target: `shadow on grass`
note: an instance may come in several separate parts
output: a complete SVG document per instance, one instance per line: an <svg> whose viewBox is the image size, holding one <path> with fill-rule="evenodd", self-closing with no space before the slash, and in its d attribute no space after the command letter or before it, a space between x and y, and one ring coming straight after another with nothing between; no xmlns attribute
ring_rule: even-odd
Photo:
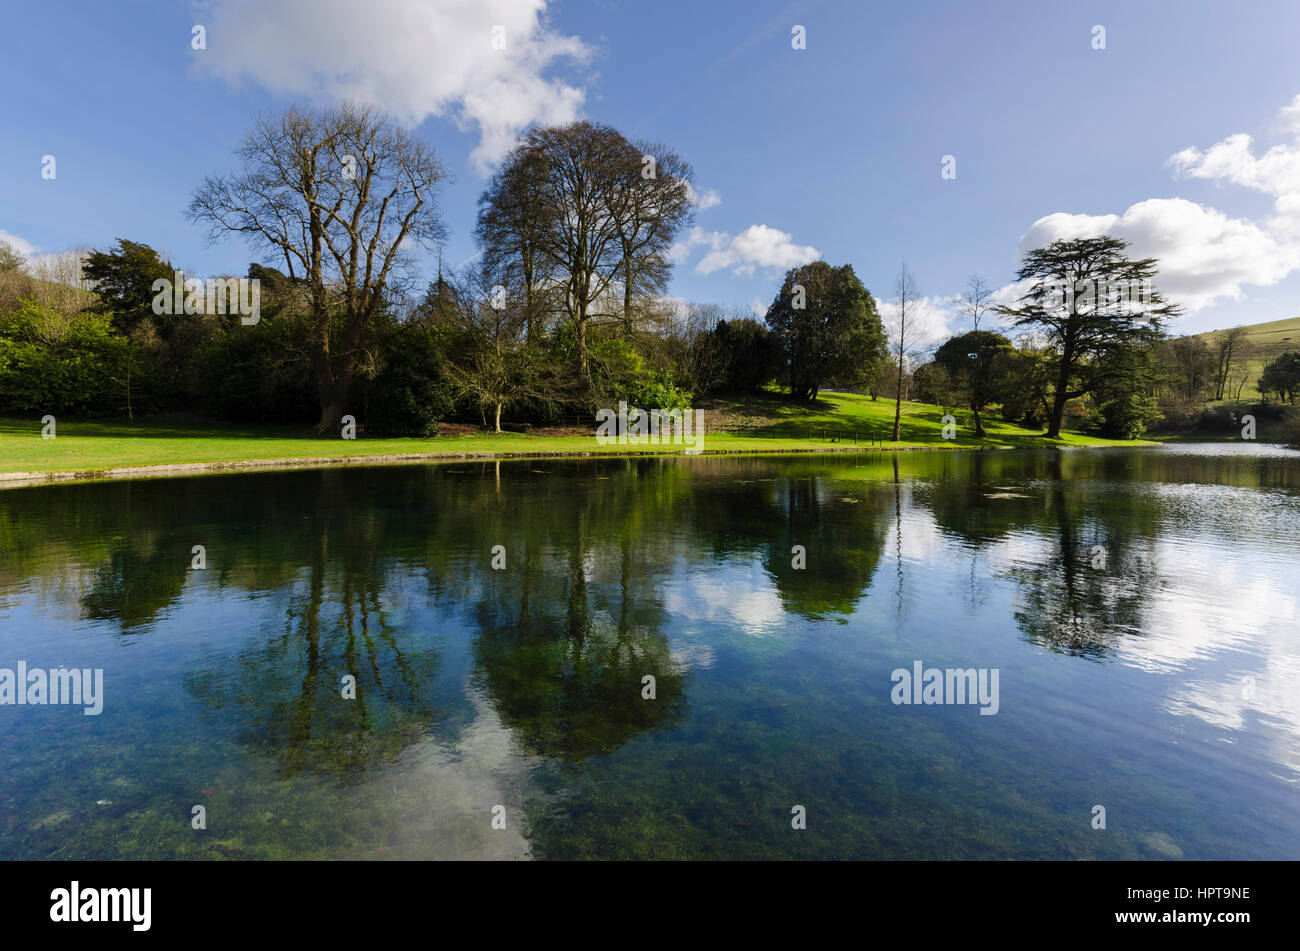
<svg viewBox="0 0 1300 951"><path fill-rule="evenodd" d="M300 425L231 423L193 418L161 417L147 417L134 420L122 419L83 419L61 418L57 420L58 435L99 438L117 438L200 439L275 440L293 439L308 440L338 440L338 433L317 434L313 427ZM43 426L39 418L30 420L6 418L0 420L0 436L23 436L40 435Z"/></svg>

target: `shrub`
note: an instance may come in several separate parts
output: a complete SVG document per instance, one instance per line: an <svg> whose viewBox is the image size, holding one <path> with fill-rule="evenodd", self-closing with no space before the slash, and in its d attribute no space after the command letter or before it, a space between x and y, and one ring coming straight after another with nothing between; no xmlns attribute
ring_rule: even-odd
<svg viewBox="0 0 1300 951"><path fill-rule="evenodd" d="M440 331L418 324L397 326L387 335L384 344L385 361L374 379L366 382L363 389L365 427L367 434L437 436L438 421L450 412L454 402L441 357Z"/></svg>
<svg viewBox="0 0 1300 951"><path fill-rule="evenodd" d="M201 348L193 368L198 407L207 414L228 420L298 422L310 420L316 413L317 396L314 377L300 345L306 334L305 318L285 315L269 318L265 316L255 325L233 323L218 330Z"/></svg>
<svg viewBox="0 0 1300 951"><path fill-rule="evenodd" d="M1160 417L1156 399L1152 396L1129 392L1117 394L1089 409L1083 420L1084 431L1101 437L1115 439L1138 439L1146 430L1148 425Z"/></svg>
<svg viewBox="0 0 1300 951"><path fill-rule="evenodd" d="M17 415L53 413L75 416L116 415L127 409L129 371L144 366L129 340L112 334L107 317L93 315L69 317L28 299L0 322L0 411Z"/></svg>
<svg viewBox="0 0 1300 951"><path fill-rule="evenodd" d="M632 393L629 404L639 408L680 409L691 409L693 395L690 391L678 388L673 382L670 374L665 371L651 372L639 389Z"/></svg>

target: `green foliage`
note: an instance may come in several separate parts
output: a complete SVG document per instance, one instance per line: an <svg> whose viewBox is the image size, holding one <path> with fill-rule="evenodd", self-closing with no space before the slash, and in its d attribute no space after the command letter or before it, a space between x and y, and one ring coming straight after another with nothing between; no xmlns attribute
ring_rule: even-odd
<svg viewBox="0 0 1300 951"><path fill-rule="evenodd" d="M1084 419L1083 427L1085 432L1106 438L1132 440L1143 435L1149 425L1161 416L1155 396L1132 391L1116 393L1093 407Z"/></svg>
<svg viewBox="0 0 1300 951"><path fill-rule="evenodd" d="M710 334L718 347L724 367L717 390L727 392L757 392L776 380L784 365L784 359L779 341L765 325L754 319L744 318L730 321L721 320Z"/></svg>
<svg viewBox="0 0 1300 951"><path fill-rule="evenodd" d="M1116 350L1099 361L1093 372L1097 381L1091 406L1084 419L1083 427L1086 432L1106 438L1132 440L1140 437L1150 424L1162 417L1154 391L1158 368L1153 349Z"/></svg>
<svg viewBox="0 0 1300 951"><path fill-rule="evenodd" d="M398 326L383 336L382 349L386 356L381 368L373 380L367 381L363 388L364 420L367 434L428 436L437 436L438 421L450 412L454 402L442 355L448 330L415 323Z"/></svg>
<svg viewBox="0 0 1300 951"><path fill-rule="evenodd" d="M1048 412L1052 373L1050 361L1039 351L1019 349L1003 349L995 355L991 364L989 377L995 382L995 393L990 397L1001 405L1001 414L1004 420L1030 427L1043 425Z"/></svg>
<svg viewBox="0 0 1300 951"><path fill-rule="evenodd" d="M960 401L974 411L976 435L983 435L983 422L979 415L988 404L998 402L997 380L992 376L992 368L999 355L1012 349L1011 342L1003 335L989 331L973 330L949 339L935 353L932 365L946 372L945 398L939 401L946 405Z"/></svg>
<svg viewBox="0 0 1300 951"><path fill-rule="evenodd" d="M1266 365L1258 382L1259 392L1266 397L1272 397L1294 403L1300 394L1300 351L1291 351L1280 355Z"/></svg>
<svg viewBox="0 0 1300 951"><path fill-rule="evenodd" d="M815 400L821 387L834 382L842 386L868 387L886 346L884 330L874 300L848 264L836 268L821 260L789 271L765 318L781 349L792 397L802 400Z"/></svg>
<svg viewBox="0 0 1300 951"><path fill-rule="evenodd" d="M939 405L947 410L953 408L962 397L962 390L956 383L953 375L946 366L935 362L928 362L918 367L912 375L912 397L919 401Z"/></svg>
<svg viewBox="0 0 1300 951"><path fill-rule="evenodd" d="M24 300L18 310L0 320L0 412L18 415L47 414L77 416L112 415L126 410L128 372L134 359L131 341L112 334L107 317L93 315L69 318L31 300Z"/></svg>
<svg viewBox="0 0 1300 951"><path fill-rule="evenodd" d="M302 347L307 319L290 313L262 317L258 324L245 326L236 321L220 328L199 351L192 367L192 379L197 382L195 406L216 418L244 421L305 421L316 413L315 382Z"/></svg>
<svg viewBox="0 0 1300 951"><path fill-rule="evenodd" d="M1300 413L1292 408L1284 417L1280 430L1279 442L1300 449Z"/></svg>
<svg viewBox="0 0 1300 951"><path fill-rule="evenodd" d="M87 256L83 269L84 276L94 283L103 311L112 313L115 330L128 331L153 314L152 305L155 295L153 285L156 280L163 279L171 282L174 278L174 269L170 263L163 260L150 245L118 238L116 250L106 251L94 251Z"/></svg>
<svg viewBox="0 0 1300 951"><path fill-rule="evenodd" d="M620 399L632 400L639 393L648 376L644 360L627 340L617 337L592 334L588 337L589 358L592 372L590 399L595 407L613 406ZM563 328L560 334L564 350L573 338L568 328Z"/></svg>
<svg viewBox="0 0 1300 951"><path fill-rule="evenodd" d="M670 374L664 371L652 371L638 389L633 392L629 401L630 405L646 409L690 409L694 395L689 391L678 388L673 382Z"/></svg>
<svg viewBox="0 0 1300 951"><path fill-rule="evenodd" d="M937 349L933 358L935 364L947 370L954 386L960 390L963 399L969 403L972 409L979 410L987 403L991 401L992 387L988 385L991 368L998 355L1012 346L1010 341L1003 335L988 331L972 331L952 337Z"/></svg>

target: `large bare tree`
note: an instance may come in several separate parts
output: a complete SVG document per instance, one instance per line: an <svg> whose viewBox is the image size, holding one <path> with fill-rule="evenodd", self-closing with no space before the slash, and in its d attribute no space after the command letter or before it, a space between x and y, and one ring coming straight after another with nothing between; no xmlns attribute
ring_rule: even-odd
<svg viewBox="0 0 1300 951"><path fill-rule="evenodd" d="M479 200L479 215L474 236L483 252L482 269L494 282L515 291L523 300L525 325L528 339L534 341L549 318L556 289L555 270L547 249L547 238L552 228L552 208L544 199L545 156L539 147L528 146L516 149L496 172Z"/></svg>
<svg viewBox="0 0 1300 951"><path fill-rule="evenodd" d="M241 233L255 246L282 259L290 277L305 288L312 314L310 347L321 409L318 432L339 425L371 320L404 282L405 246L414 243L431 246L446 236L436 202L438 187L450 176L430 148L371 107L346 104L327 110L291 109L278 116L263 116L237 149L245 168L239 175L206 177L188 208L192 220L208 224L211 237Z"/></svg>
<svg viewBox="0 0 1300 951"><path fill-rule="evenodd" d="M517 275L529 308L554 300L572 328L580 378L591 384L593 377L587 331L595 319L621 320L629 328L637 312L655 315L655 309L636 304L662 290L671 267L667 254L674 237L690 216L690 167L669 149L650 143L632 143L612 127L585 122L531 130L506 160L481 200L477 233L488 267L506 275ZM551 293L529 290L534 283Z"/></svg>
<svg viewBox="0 0 1300 951"><path fill-rule="evenodd" d="M612 211L619 199L620 188L636 168L635 157L626 138L610 127L581 122L564 127L533 130L525 143L540 149L544 157L544 192L549 206L554 212L545 242L547 252L563 280L565 306L574 331L580 374L587 380L590 376L587 330L595 306L607 293L618 272L622 250L619 221Z"/></svg>
<svg viewBox="0 0 1300 951"><path fill-rule="evenodd" d="M637 328L637 299L654 298L665 292L671 272L670 248L677 233L688 224L692 216L691 191L689 184L693 176L692 168L676 153L662 145L638 140L633 146L640 155L637 177L621 186L613 212L618 223L621 260L617 276L622 290L622 316L626 332L630 335Z"/></svg>

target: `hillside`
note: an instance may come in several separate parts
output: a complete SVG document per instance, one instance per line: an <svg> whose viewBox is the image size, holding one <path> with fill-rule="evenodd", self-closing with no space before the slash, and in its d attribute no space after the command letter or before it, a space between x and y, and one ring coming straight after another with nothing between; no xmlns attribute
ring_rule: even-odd
<svg viewBox="0 0 1300 951"><path fill-rule="evenodd" d="M1247 340L1255 349L1249 361L1249 375L1241 395L1244 400L1258 399L1260 395L1257 388L1257 381L1266 363L1281 352L1293 349L1300 349L1300 316L1244 326ZM1192 335L1203 339L1210 347L1227 330L1221 329Z"/></svg>

